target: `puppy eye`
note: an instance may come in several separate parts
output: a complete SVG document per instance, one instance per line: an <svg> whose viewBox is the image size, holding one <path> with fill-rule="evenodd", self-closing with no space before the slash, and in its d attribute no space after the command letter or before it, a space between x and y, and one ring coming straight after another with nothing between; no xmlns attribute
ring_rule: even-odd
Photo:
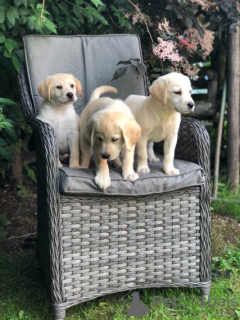
<svg viewBox="0 0 240 320"><path fill-rule="evenodd" d="M74 88L74 85L72 84L69 86L72 88Z"/></svg>
<svg viewBox="0 0 240 320"><path fill-rule="evenodd" d="M181 95L181 91L175 91L174 93L178 95Z"/></svg>
<svg viewBox="0 0 240 320"><path fill-rule="evenodd" d="M100 137L98 137L99 142L100 141L102 141L104 140Z"/></svg>
<svg viewBox="0 0 240 320"><path fill-rule="evenodd" d="M120 139L118 138L112 138L112 141L113 143L118 141Z"/></svg>
<svg viewBox="0 0 240 320"><path fill-rule="evenodd" d="M61 90L62 88L61 84L60 86L59 84L56 88Z"/></svg>

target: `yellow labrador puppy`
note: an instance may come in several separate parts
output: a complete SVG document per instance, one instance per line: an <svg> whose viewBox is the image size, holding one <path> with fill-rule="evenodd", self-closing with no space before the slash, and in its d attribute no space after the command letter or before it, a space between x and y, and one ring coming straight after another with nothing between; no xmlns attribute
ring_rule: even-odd
<svg viewBox="0 0 240 320"><path fill-rule="evenodd" d="M140 135L141 130L129 108L127 106L123 101L106 97L99 98L102 93L109 92L117 92L116 88L109 86L102 86L95 89L90 97L90 101L83 110L80 120L80 136L81 158L81 168L88 168L92 149L97 171L95 178L95 182L100 189L104 190L108 188L111 184L108 165L107 161L114 161L117 166L121 165L119 158L119 155L122 150L122 171L123 178L133 181L138 178L138 174L134 172L133 167L135 145Z"/></svg>
<svg viewBox="0 0 240 320"><path fill-rule="evenodd" d="M58 166L62 167L61 159L66 158L66 154L70 153L69 164L69 168L79 168L79 138L78 117L74 109L73 103L77 101L76 90L81 97L82 97L81 83L71 74L66 74L60 73L48 77L38 85L38 89L39 95L43 98L43 102L41 106L40 111L37 118L51 125L55 132L59 148L60 157Z"/></svg>
<svg viewBox="0 0 240 320"><path fill-rule="evenodd" d="M149 89L150 97L131 95L124 102L129 106L141 128L141 136L137 143L137 173L147 173L151 171L148 166L148 162L158 162L159 160L155 155L153 149L153 143L156 142L164 141L164 152L163 169L166 175L177 175L180 173L178 169L174 167L173 163L175 150L181 118L181 113L186 114L194 110L195 104L191 97L191 84L189 78L179 73L174 72L160 77L153 82Z"/></svg>

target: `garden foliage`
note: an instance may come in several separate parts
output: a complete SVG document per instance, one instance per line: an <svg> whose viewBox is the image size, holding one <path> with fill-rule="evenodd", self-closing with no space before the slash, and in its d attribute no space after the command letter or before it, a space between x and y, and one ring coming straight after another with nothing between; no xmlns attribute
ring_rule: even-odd
<svg viewBox="0 0 240 320"><path fill-rule="evenodd" d="M10 131L15 132L22 137L29 132L29 128L23 125L23 119L20 115L20 111L17 87L17 73L23 60L23 37L27 34L54 34L63 35L86 34L133 33L139 34L142 43L145 63L151 80L172 68L183 71L187 74L192 75L197 73L197 67L193 65L194 61L205 59L209 60L213 41L217 37L224 41L227 27L231 32L235 31L239 17L237 9L237 2L232 0L225 1L219 0L165 0L161 1L153 0L146 1L142 0L70 0L56 1L50 0L46 1L30 0L0 0L0 97L11 99L15 103L9 104L2 100L0 112L0 121L5 123L1 131L4 136L1 141L0 161L12 161L9 153L17 139L7 137ZM133 61L135 57L128 57L132 59L125 66L141 75L144 71L142 66ZM16 111L18 121L14 121L12 117Z"/></svg>

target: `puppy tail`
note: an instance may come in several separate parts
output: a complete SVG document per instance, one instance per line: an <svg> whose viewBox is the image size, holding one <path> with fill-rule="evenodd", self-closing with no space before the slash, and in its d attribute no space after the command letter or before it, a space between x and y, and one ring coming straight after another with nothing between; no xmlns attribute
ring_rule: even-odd
<svg viewBox="0 0 240 320"><path fill-rule="evenodd" d="M117 93L118 91L115 87L109 86L101 86L97 88L92 92L92 93L90 97L90 102L99 98L103 93L110 92Z"/></svg>

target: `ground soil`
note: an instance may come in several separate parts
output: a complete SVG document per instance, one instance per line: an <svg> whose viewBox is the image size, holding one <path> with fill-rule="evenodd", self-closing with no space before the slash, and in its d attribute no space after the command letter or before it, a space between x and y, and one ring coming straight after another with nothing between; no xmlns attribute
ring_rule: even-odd
<svg viewBox="0 0 240 320"><path fill-rule="evenodd" d="M13 190L6 185L0 187L0 215L5 215L10 223L4 226L5 231L7 232L7 236L0 240L0 248L7 253L13 254L23 250L25 250L35 246L37 231L37 206L36 185L27 188L24 192ZM212 256L217 256L222 255L224 247L225 248L232 245L240 247L240 223L233 218L214 213L212 216Z"/></svg>
<svg viewBox="0 0 240 320"><path fill-rule="evenodd" d="M4 226L4 230L7 232L7 236L0 240L0 248L7 253L15 253L33 246L36 240L37 230L37 205L36 186L34 185L24 190L25 195L22 195L21 190L12 190L6 185L0 188L0 215L4 215L10 223Z"/></svg>

